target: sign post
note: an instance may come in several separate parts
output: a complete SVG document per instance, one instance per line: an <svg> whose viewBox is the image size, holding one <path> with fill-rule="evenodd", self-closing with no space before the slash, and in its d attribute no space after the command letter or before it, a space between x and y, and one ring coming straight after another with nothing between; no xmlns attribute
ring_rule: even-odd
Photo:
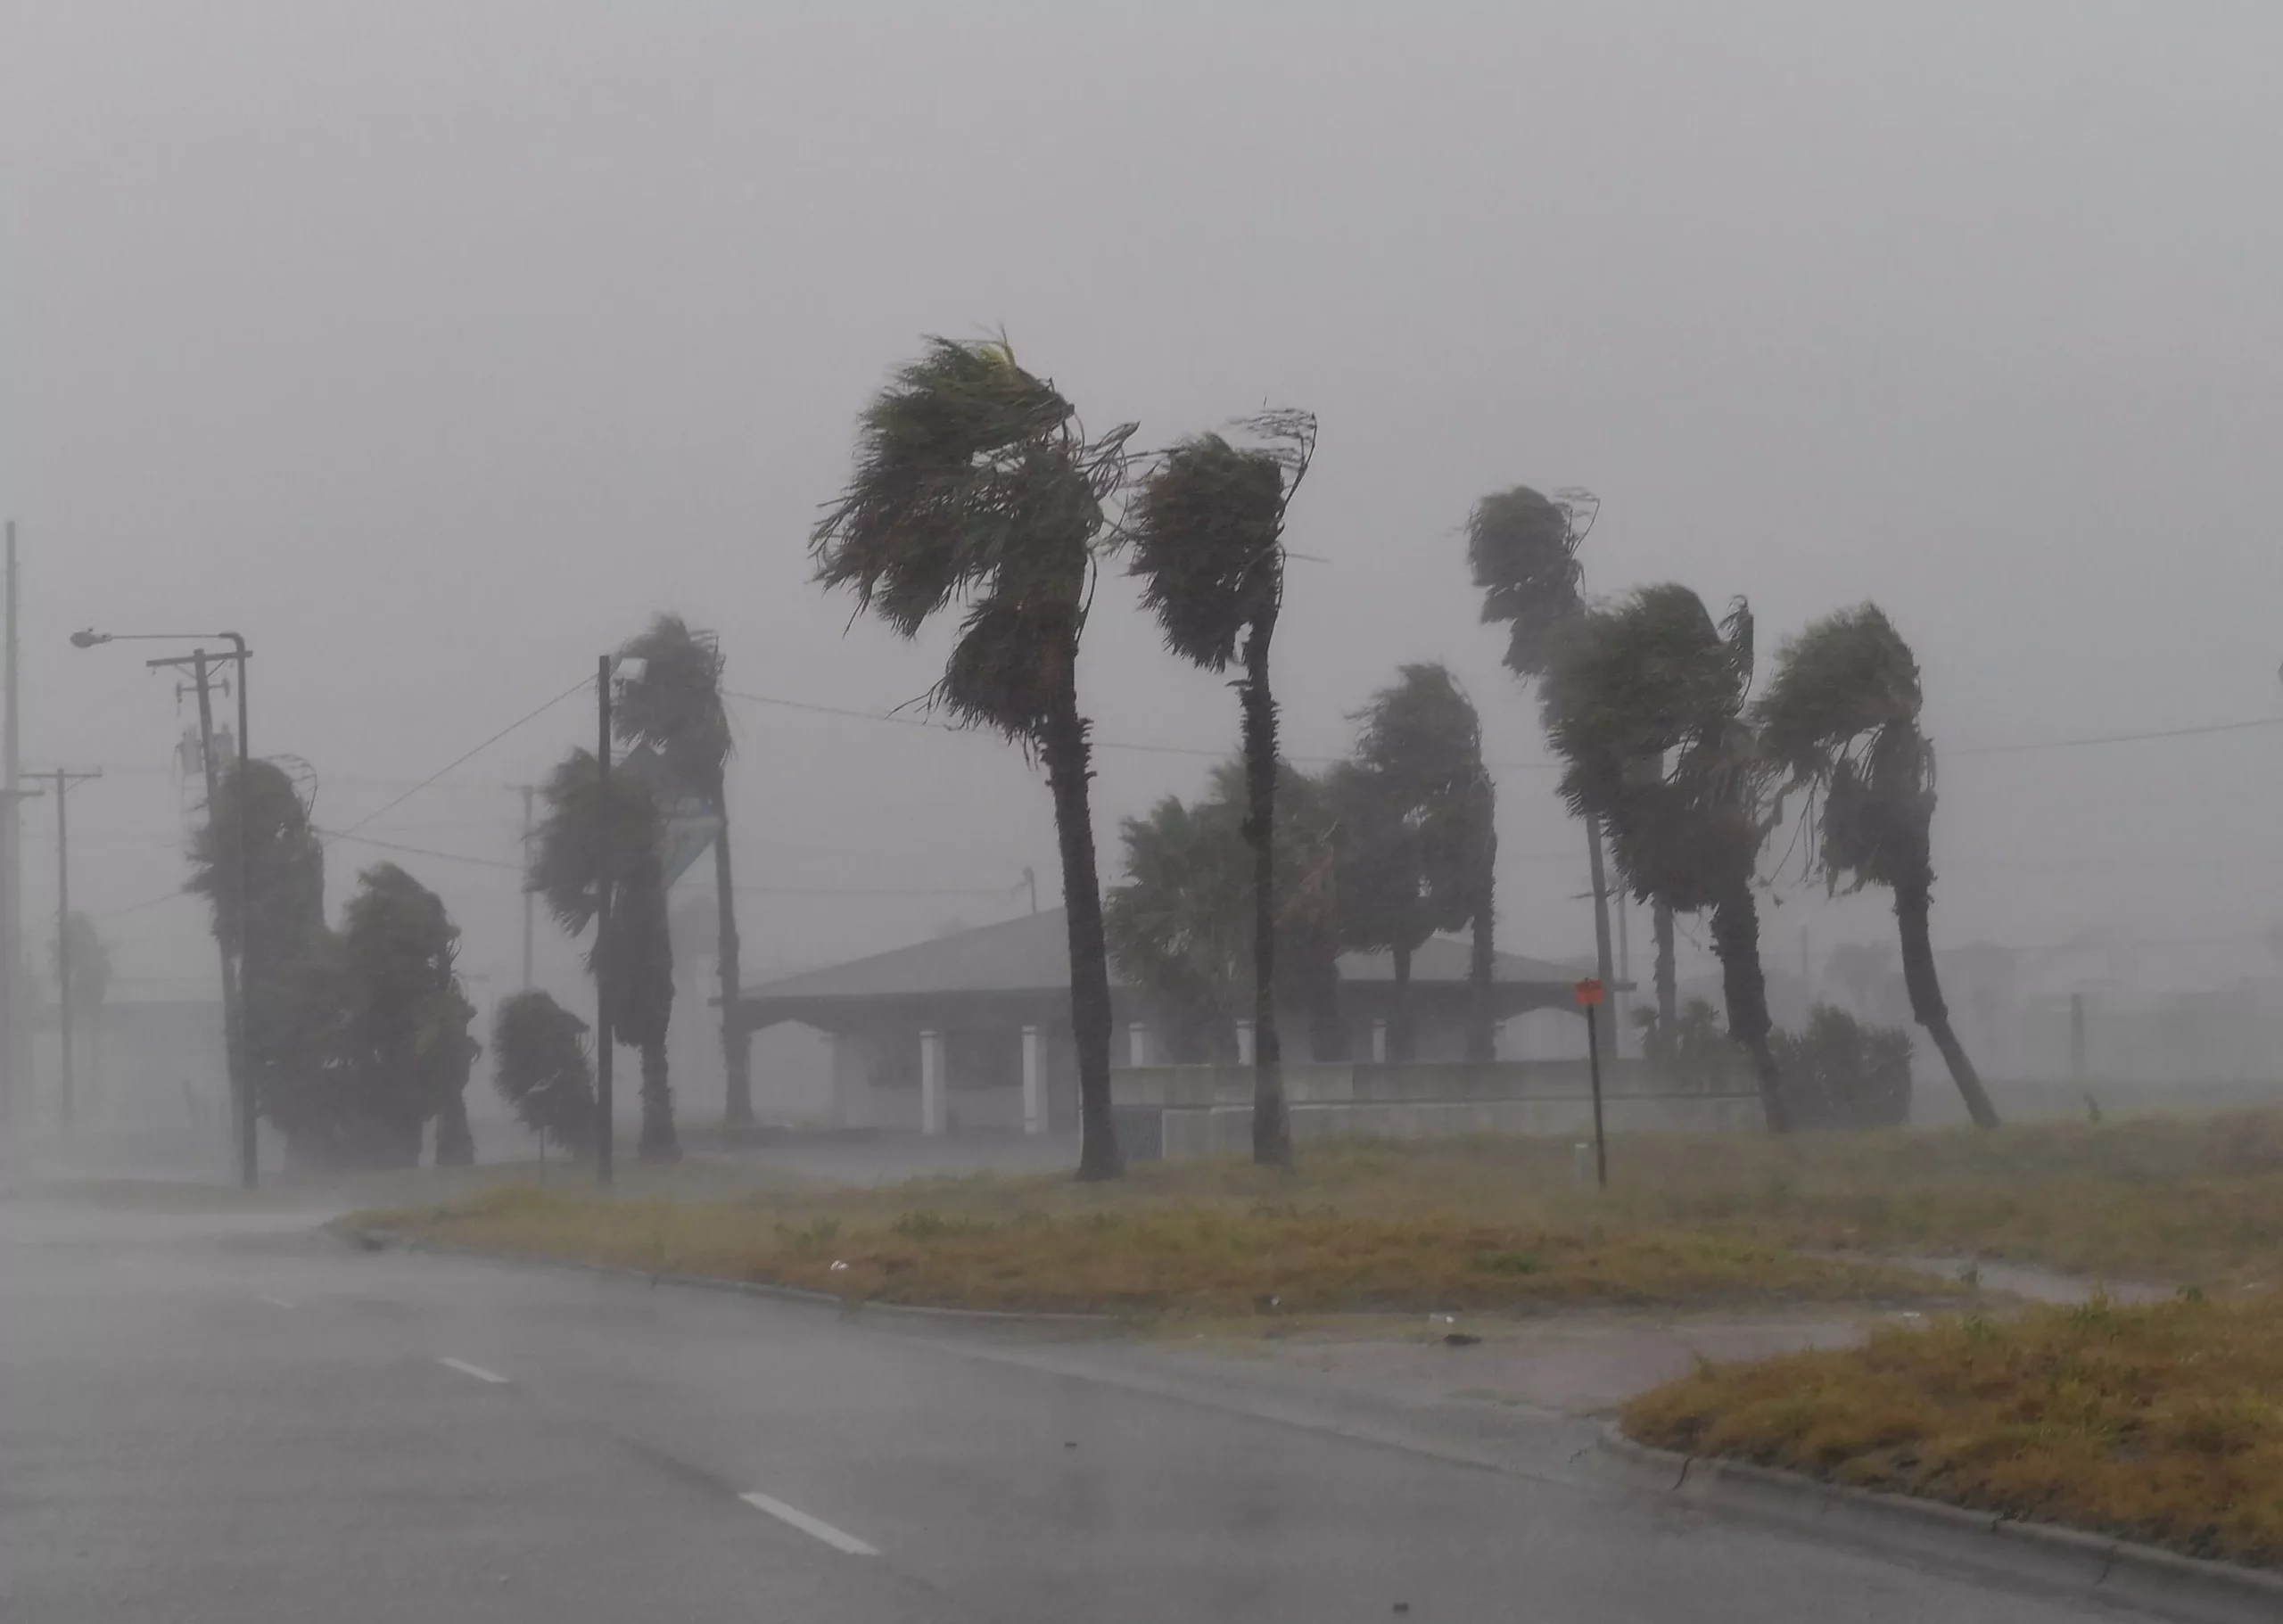
<svg viewBox="0 0 2283 1624"><path fill-rule="evenodd" d="M1607 1001L1604 982L1590 977L1576 983L1575 996L1587 1024L1593 1117L1593 1135L1597 1187L1605 1192L1608 1182L1604 1139L1598 1008Z"/></svg>

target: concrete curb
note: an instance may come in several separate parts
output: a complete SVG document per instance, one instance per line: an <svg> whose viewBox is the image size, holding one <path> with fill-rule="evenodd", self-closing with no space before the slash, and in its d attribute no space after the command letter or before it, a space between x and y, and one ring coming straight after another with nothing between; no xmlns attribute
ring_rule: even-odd
<svg viewBox="0 0 2283 1624"><path fill-rule="evenodd" d="M333 1230L344 1242L372 1249L388 1249L542 1268L563 1269L606 1277L776 1300L834 1310L845 1318L902 1320L935 1326L952 1323L1105 1328L1118 1322L1106 1314L980 1310L854 1299L776 1283L652 1271L412 1238L387 1230Z"/></svg>
<svg viewBox="0 0 2283 1624"><path fill-rule="evenodd" d="M1627 1439L1613 1421L1599 1434L1600 1451L1644 1476L1653 1474L1674 1497L1757 1515L1868 1544L1890 1554L1962 1562L2046 1587L2203 1624L2273 1623L2283 1617L2283 1574L2196 1558L2108 1536L1971 1510L1929 1500L1833 1484L1802 1474L1727 1458L1686 1455Z"/></svg>

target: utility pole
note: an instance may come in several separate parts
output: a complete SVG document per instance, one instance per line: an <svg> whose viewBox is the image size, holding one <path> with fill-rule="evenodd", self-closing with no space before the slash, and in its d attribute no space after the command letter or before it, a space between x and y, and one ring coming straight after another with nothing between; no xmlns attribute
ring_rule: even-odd
<svg viewBox="0 0 2283 1624"><path fill-rule="evenodd" d="M241 1182L251 1189L254 1173L251 1159L243 1155L244 1134L239 1125L247 1112L243 985L227 940L219 931L216 932L222 987L227 1072L229 1090L233 1145L240 1158ZM219 770L216 755L211 700L211 669L207 653L202 647L190 656L146 663L153 668L177 668L186 665L192 670L198 710L201 756L210 828L218 805ZM238 896L241 920L244 919L244 877L241 861Z"/></svg>
<svg viewBox="0 0 2283 1624"><path fill-rule="evenodd" d="M1600 818L1590 814L1586 818L1589 846L1589 866L1594 902L1596 954L1596 978L1604 989L1614 978L1613 960L1609 900ZM1601 1034L1610 1033L1610 1005L1604 1001L1588 1006L1587 1013L1597 1043ZM1613 1043L1601 1045L1614 1053Z"/></svg>
<svg viewBox="0 0 2283 1624"><path fill-rule="evenodd" d="M614 1106L614 1039L609 996L614 944L611 940L612 894L615 873L615 855L612 846L611 783L612 731L611 702L612 655L598 656L598 713L597 818L598 821L597 893L596 985L596 1078L598 1122L596 1145L598 1184L607 1189L613 1181Z"/></svg>
<svg viewBox="0 0 2283 1624"><path fill-rule="evenodd" d="M68 843L68 791L72 784L101 779L101 769L76 772L61 769L22 776L54 782L57 825L58 885L56 952L61 1057L59 1116L61 1131L68 1136L75 1126L74 1040L71 977L73 958L70 928L70 873Z"/></svg>

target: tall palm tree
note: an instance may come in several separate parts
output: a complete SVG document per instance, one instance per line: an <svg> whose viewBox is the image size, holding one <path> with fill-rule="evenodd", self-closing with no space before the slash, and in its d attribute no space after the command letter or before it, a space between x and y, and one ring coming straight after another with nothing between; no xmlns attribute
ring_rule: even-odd
<svg viewBox="0 0 2283 1624"><path fill-rule="evenodd" d="M1931 947L1931 824L1936 803L1934 750L1919 726L1923 698L1916 656L1882 610L1869 603L1826 615L1783 647L1770 686L1756 708L1762 746L1807 800L1807 817L1820 823L1811 862L1822 869L1831 887L1882 885L1892 893L1906 986L1914 1018L1933 1037L1976 1126L1994 1129L1999 1119L1975 1069L1951 1026Z"/></svg>
<svg viewBox="0 0 2283 1624"><path fill-rule="evenodd" d="M614 1038L639 1051L641 1122L637 1154L645 1160L672 1161L680 1155L674 1125L666 1043L673 995L672 959L659 851L662 820L649 791L628 774L612 774L606 804L595 754L578 748L556 767L541 788L546 808L532 842L525 887L540 896L565 931L576 937L596 919L603 885L611 887L610 928L590 946L586 959L590 973L606 979Z"/></svg>
<svg viewBox="0 0 2283 1624"><path fill-rule="evenodd" d="M963 721L993 728L1043 759L1052 794L1063 872L1081 1110L1081 1179L1115 1178L1124 1170L1112 1117L1108 1073L1111 1010L1100 894L1091 818L1089 724L1078 709L1075 670L1110 497L1122 482L1130 425L1089 439L1070 403L1047 381L1021 367L1006 340L956 342L938 338L895 375L861 416L853 477L812 536L817 579L827 587L853 589L861 603L906 638L955 602L966 611L934 700Z"/></svg>
<svg viewBox="0 0 2283 1624"><path fill-rule="evenodd" d="M1397 682L1378 691L1356 719L1361 724L1356 758L1416 840L1417 901L1407 925L1386 943L1396 958L1397 1015L1391 1025L1391 1051L1396 1059L1412 1059L1413 1040L1407 997L1411 952L1432 930L1472 927L1472 1003L1467 1039L1469 1059L1492 1059L1496 834L1494 787L1482 759L1479 716L1463 688L1439 662L1401 665Z"/></svg>
<svg viewBox="0 0 2283 1624"><path fill-rule="evenodd" d="M1273 447L1240 449L1216 433L1194 436L1175 445L1144 478L1127 517L1132 573L1143 580L1143 604L1156 614L1170 650L1208 672L1224 672L1242 649L1243 676L1238 684L1246 796L1242 832L1252 852L1251 894L1255 1046L1254 1157L1257 1164L1290 1166L1292 1158L1275 1007L1277 914L1274 844L1278 745L1276 708L1270 683L1269 650L1282 603L1284 515L1313 455L1317 426L1312 414L1288 410L1252 420Z"/></svg>
<svg viewBox="0 0 2283 1624"><path fill-rule="evenodd" d="M726 795L726 764L734 746L721 688L724 661L713 633L691 631L680 615L660 614L642 634L624 644L620 655L640 673L618 682L613 713L614 729L622 742L647 744L659 753L670 780L695 794L719 823L713 841L727 1124L742 1126L754 1123L750 1078L750 1035L739 1017L740 952Z"/></svg>
<svg viewBox="0 0 2283 1624"><path fill-rule="evenodd" d="M1560 629L1584 607L1583 573L1578 552L1598 512L1598 499L1583 490L1563 490L1550 498L1528 486L1517 486L1479 499L1466 521L1468 556L1474 583L1484 594L1481 620L1510 626L1504 664L1526 681L1544 675ZM1667 903L1652 898L1655 991L1660 1030L1671 1033L1677 1020L1674 919ZM1597 853L1603 834L1595 826L1588 830Z"/></svg>
<svg viewBox="0 0 2283 1624"><path fill-rule="evenodd" d="M1620 870L1637 893L1686 913L1710 908L1715 950L1721 962L1731 1036L1751 1054L1768 1126L1780 1133L1790 1124L1770 1035L1753 882L1757 860L1769 827L1767 775L1745 710L1753 663L1751 616L1741 599L1718 624L1694 592L1668 583L1636 590L1611 608L1588 608L1571 617L1555 637L1539 692L1545 730L1566 766L1560 789L1575 813L1596 817L1610 837Z"/></svg>
<svg viewBox="0 0 2283 1624"><path fill-rule="evenodd" d="M291 1151L310 1145L305 1125L318 1117L309 1090L330 1043L329 1020L334 1002L327 968L332 943L325 916L324 853L300 787L284 768L272 761L238 759L223 767L207 817L193 833L189 851L191 874L185 889L209 899L226 960L236 960L239 1009L235 1057L251 1108L286 1135ZM253 925L249 933L240 914L238 808L242 796L246 803L243 899Z"/></svg>

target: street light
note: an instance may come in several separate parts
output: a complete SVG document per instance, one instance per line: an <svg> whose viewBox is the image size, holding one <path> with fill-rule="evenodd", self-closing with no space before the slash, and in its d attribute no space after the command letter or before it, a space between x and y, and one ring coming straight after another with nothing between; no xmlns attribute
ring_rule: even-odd
<svg viewBox="0 0 2283 1624"><path fill-rule="evenodd" d="M236 746L241 774L235 819L235 898L240 936L235 1022L229 1020L232 988L225 949L224 990L227 1044L235 1110L240 1182L249 1191L258 1183L256 1120L247 1043L249 1002L244 994L252 927L248 892L248 871L250 787L243 770L250 763L248 679L249 649L242 635L230 631L202 633L107 633L87 628L70 634L72 647L86 649L117 641L228 642L236 669L237 732ZM204 650L197 650L203 706ZM174 661L153 661L152 665L170 664ZM227 1030L235 1023L234 1040Z"/></svg>

